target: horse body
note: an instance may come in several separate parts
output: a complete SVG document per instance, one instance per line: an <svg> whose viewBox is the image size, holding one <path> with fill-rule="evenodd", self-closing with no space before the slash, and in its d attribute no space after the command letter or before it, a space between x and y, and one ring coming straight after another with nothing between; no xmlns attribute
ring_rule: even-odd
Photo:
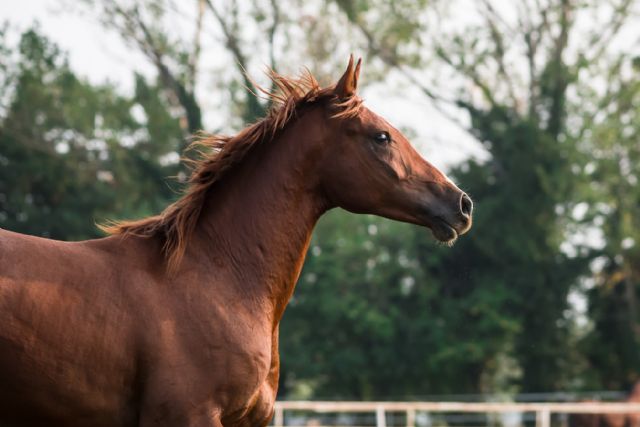
<svg viewBox="0 0 640 427"><path fill-rule="evenodd" d="M127 415L121 409L130 396L133 388L125 384L135 369L135 358L131 325L135 300L130 300L122 287L123 281L117 278L116 260L87 243L67 243L35 238L2 231L0 235L0 385L1 416L30 425L49 421L72 425L72 421L82 425L114 425ZM105 282L107 286L94 286Z"/></svg>
<svg viewBox="0 0 640 427"><path fill-rule="evenodd" d="M88 242L64 243L0 231L0 385L0 420L22 425L109 426L266 426L272 417L279 373L278 326L298 279L316 220L327 210L337 206L429 226L439 240L450 241L470 228L470 199L415 152L401 134L368 110L360 111L354 94L358 71L350 67L335 88L302 94L290 81L279 80L289 97L279 114L249 128L239 139L226 141L212 164L202 163L192 177L191 191L161 216L116 227L114 236ZM242 148L243 138L257 143L229 169L230 159ZM337 118L346 111L353 117L349 120ZM385 143L371 140L380 136L383 128ZM167 247L173 256L174 264L167 262ZM214 174L225 169L221 178Z"/></svg>
<svg viewBox="0 0 640 427"><path fill-rule="evenodd" d="M266 383L274 364L274 322L270 303L259 298L248 300L225 266L186 272L182 278L168 279L152 269L141 268L147 251L156 252L157 248L137 241L137 251L132 250L133 236L122 240L118 237L83 243L42 242L3 231L0 236L2 250L12 245L11 256L2 256L0 286L0 417L20 425L76 425L80 426L191 425L200 417L211 420L216 415L229 418L225 425L264 425L270 419L277 381L277 367L271 383ZM58 267L43 270L25 263L35 255L44 264ZM260 420L243 424L249 414ZM260 414L250 413L255 406L262 410ZM82 269L75 271L64 266L72 266ZM241 280L251 280L249 274Z"/></svg>

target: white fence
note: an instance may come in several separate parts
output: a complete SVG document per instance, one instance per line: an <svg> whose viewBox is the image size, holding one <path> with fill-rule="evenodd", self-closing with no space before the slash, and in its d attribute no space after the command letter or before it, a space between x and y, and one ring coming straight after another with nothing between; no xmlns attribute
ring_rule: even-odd
<svg viewBox="0 0 640 427"><path fill-rule="evenodd" d="M319 401L279 401L275 405L274 427L284 427L284 416L286 411L306 411L318 413L375 413L376 427L386 427L386 413L406 413L406 427L416 427L416 412L435 413L535 413L536 421L536 427L550 427L552 414L640 414L640 403L479 403L457 402L341 402Z"/></svg>

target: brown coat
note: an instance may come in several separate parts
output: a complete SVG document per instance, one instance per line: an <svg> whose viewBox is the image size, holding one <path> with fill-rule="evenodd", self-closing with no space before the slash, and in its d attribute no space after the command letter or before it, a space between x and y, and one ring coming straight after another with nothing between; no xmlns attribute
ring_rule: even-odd
<svg viewBox="0 0 640 427"><path fill-rule="evenodd" d="M265 426L272 416L279 374L278 325L299 275L314 225L322 213L336 206L428 226L439 240L451 242L471 226L471 201L453 183L416 153L399 131L365 108L355 93L359 69L351 63L335 87L321 90L310 76L299 82L273 75L282 92L273 96L278 105L268 117L231 138L209 137L202 142L217 149L197 163L186 195L157 217L107 226L114 236L92 241L65 243L0 230L0 423L57 426Z"/></svg>

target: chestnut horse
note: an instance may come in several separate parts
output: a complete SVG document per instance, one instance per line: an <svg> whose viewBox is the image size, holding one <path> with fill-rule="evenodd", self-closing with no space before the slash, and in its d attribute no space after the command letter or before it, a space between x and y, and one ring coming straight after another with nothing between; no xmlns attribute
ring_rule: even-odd
<svg viewBox="0 0 640 427"><path fill-rule="evenodd" d="M204 136L200 144L211 149L195 165L186 194L159 215L137 221L117 223L104 227L111 236L96 240L67 243L0 231L0 424L56 426L266 426L272 417L279 372L278 325L295 287L315 223L324 212L337 206L356 213L368 213L429 227L438 240L450 243L471 227L471 199L415 151L401 133L365 107L356 93L360 62L354 67L352 57L346 71L336 85L322 89L308 72L299 81L272 74L277 91L270 95L274 105L267 117L232 137Z"/></svg>

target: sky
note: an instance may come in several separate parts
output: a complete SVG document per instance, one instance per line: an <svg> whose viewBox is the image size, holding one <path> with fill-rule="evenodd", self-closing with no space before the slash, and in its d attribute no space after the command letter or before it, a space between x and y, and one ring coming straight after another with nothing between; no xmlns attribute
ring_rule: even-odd
<svg viewBox="0 0 640 427"><path fill-rule="evenodd" d="M155 71L141 54L124 44L116 33L104 30L93 17L85 16L64 7L65 3L58 0L1 0L0 5L0 22L8 21L16 30L15 35L37 22L42 32L67 53L73 70L93 83L112 82L120 91L129 92L133 90L135 72L152 77ZM390 75L388 81L365 86L361 94L369 108L384 117L395 127L412 129L412 141L421 154L436 166L445 170L471 156L481 159L486 158L486 154L478 142L466 132L441 115L423 96L410 92L400 93L390 87L398 87L392 83L396 76ZM217 115L215 109L208 106L205 97L215 96L209 89L205 95L199 91L198 96L205 109L204 120L206 126L211 129L221 126L219 120L223 115ZM460 111L460 119L463 123L469 119ZM363 77L366 78L366 62L363 67ZM336 70L337 77L343 70Z"/></svg>

